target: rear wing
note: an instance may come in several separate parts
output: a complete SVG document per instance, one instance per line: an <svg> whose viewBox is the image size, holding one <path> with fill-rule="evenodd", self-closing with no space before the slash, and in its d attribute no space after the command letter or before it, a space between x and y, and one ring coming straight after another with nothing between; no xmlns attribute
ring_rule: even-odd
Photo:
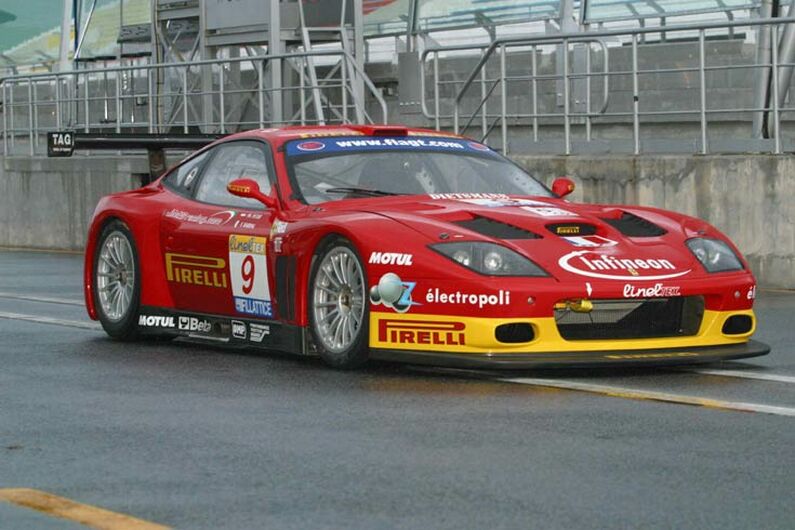
<svg viewBox="0 0 795 530"><path fill-rule="evenodd" d="M77 150L111 150L146 149L148 153L149 167L148 178L144 179L144 184L151 182L161 175L167 169L165 154L165 149L173 149L194 150L199 149L222 137L221 135L187 134L101 134L83 133L71 131L47 132L47 149L48 157L69 157Z"/></svg>

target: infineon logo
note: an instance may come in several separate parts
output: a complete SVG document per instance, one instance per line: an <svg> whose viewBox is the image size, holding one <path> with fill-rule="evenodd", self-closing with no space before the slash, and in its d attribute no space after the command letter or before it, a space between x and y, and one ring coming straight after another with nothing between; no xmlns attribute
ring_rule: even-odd
<svg viewBox="0 0 795 530"><path fill-rule="evenodd" d="M315 141L306 141L300 143L296 146L299 150L308 152L319 151L325 149L325 144L321 142Z"/></svg>
<svg viewBox="0 0 795 530"><path fill-rule="evenodd" d="M617 258L612 256L598 254L589 250L582 250L569 253L560 258L559 265L563 269L575 274L594 278L625 281L629 279L656 280L670 279L683 276L689 273L691 269L681 271L671 261L662 258L652 259L630 258Z"/></svg>

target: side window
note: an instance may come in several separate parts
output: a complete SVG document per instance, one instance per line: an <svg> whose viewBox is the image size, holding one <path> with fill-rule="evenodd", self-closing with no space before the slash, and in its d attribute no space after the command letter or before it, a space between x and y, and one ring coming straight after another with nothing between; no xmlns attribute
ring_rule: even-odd
<svg viewBox="0 0 795 530"><path fill-rule="evenodd" d="M208 203L236 207L256 209L262 209L262 204L258 201L235 196L228 192L227 184L236 179L243 178L248 178L256 181L264 194L270 193L271 185L268 174L268 165L263 144L256 142L234 142L216 147L217 152L207 166L199 183L195 196L196 200Z"/></svg>
<svg viewBox="0 0 795 530"><path fill-rule="evenodd" d="M205 152L176 168L166 177L164 182L172 189L182 194L186 195L190 194L197 179L198 174L204 162L207 158L209 152Z"/></svg>

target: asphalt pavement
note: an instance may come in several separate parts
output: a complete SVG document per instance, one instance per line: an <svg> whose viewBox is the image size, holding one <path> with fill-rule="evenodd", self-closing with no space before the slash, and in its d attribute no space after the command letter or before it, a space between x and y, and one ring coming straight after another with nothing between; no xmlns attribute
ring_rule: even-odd
<svg viewBox="0 0 795 530"><path fill-rule="evenodd" d="M761 291L757 301L758 339L774 346L767 357L684 370L584 371L501 373L442 370L376 363L356 372L335 372L316 360L182 341L167 343L120 343L111 341L86 315L82 302L82 256L0 250L0 529L74 529L86 526L1 500L5 489L29 488L160 525L188 529L310 529L653 528L795 528L795 353L792 321L795 293Z"/></svg>

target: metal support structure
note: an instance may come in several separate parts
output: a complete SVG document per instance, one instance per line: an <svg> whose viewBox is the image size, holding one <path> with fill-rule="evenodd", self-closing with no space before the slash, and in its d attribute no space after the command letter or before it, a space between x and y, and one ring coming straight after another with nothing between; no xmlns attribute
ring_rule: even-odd
<svg viewBox="0 0 795 530"><path fill-rule="evenodd" d="M640 133L639 110L639 95L638 50L638 35L632 35L632 76L633 98L632 108L633 130L633 153L636 155L640 154Z"/></svg>
<svg viewBox="0 0 795 530"><path fill-rule="evenodd" d="M706 63L705 54L706 56L705 43L705 32L703 29L699 31L699 51L698 55L699 61L699 82L700 104L700 120L701 142L701 154L707 154L708 150L707 123L706 71L705 69Z"/></svg>
<svg viewBox="0 0 795 530"><path fill-rule="evenodd" d="M753 106L761 109L767 107L769 99L771 74L769 66L771 59L771 27L766 25L757 27L757 43L756 64L764 67L755 71ZM767 136L765 120L766 112L760 110L754 113L752 125L752 133L755 138L763 138ZM759 12L760 18L771 18L774 13L774 4L779 0L762 0Z"/></svg>

